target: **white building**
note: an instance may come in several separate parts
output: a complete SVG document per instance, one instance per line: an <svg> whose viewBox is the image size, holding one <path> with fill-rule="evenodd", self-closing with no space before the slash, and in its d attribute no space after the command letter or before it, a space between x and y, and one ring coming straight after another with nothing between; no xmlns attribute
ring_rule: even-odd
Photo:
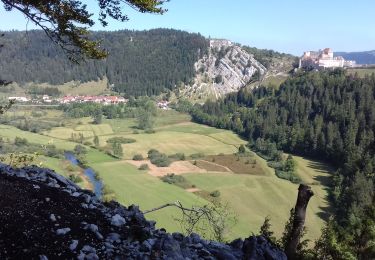
<svg viewBox="0 0 375 260"><path fill-rule="evenodd" d="M26 97L21 97L15 96L13 97L9 97L8 100L14 100L20 102L27 102L30 100Z"/></svg>
<svg viewBox="0 0 375 260"><path fill-rule="evenodd" d="M303 56L300 58L299 65L300 68L320 69L335 68L351 67L355 66L355 61L345 61L343 57L339 56L335 58L331 48L326 48L322 50L317 51L319 52L314 51L310 51L304 52Z"/></svg>

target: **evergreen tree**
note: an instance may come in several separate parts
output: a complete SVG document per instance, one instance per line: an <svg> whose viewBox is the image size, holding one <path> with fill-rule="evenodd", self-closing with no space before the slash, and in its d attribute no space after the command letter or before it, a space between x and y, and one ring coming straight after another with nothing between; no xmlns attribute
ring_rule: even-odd
<svg viewBox="0 0 375 260"><path fill-rule="evenodd" d="M260 230L259 234L263 236L273 243L276 243L276 239L273 235L274 233L275 232L271 231L271 227L270 218L267 216L264 221L264 222L260 228Z"/></svg>
<svg viewBox="0 0 375 260"><path fill-rule="evenodd" d="M99 137L96 135L95 135L93 140L95 147L99 147L100 143L99 142Z"/></svg>

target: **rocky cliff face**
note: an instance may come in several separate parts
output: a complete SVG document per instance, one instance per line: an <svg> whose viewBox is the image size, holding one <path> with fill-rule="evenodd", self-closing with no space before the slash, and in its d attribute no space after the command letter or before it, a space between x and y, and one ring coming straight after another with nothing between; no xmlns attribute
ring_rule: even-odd
<svg viewBox="0 0 375 260"><path fill-rule="evenodd" d="M227 40L210 40L210 46L207 54L195 63L196 76L194 80L191 84L186 86L181 90L180 94L190 99L203 101L208 98L213 99L217 99L228 93L237 91L248 84L254 79L256 80L265 75L267 70L261 63L254 59L252 55L247 52L240 47Z"/></svg>
<svg viewBox="0 0 375 260"><path fill-rule="evenodd" d="M252 236L244 240L238 239L228 244L205 240L194 234L187 236L177 233L169 234L164 229L155 229L155 222L147 221L141 211L136 206L124 207L115 202L105 203L100 201L90 192L82 190L73 183L50 170L38 168L34 166L21 169L15 169L0 163L0 259L150 259L286 259L285 254L262 237Z"/></svg>

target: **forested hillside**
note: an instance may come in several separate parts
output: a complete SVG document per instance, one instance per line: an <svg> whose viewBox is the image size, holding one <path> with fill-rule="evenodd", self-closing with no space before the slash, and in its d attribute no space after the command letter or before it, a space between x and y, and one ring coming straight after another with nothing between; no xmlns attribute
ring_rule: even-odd
<svg viewBox="0 0 375 260"><path fill-rule="evenodd" d="M175 30L163 29L157 29L148 31L131 31L125 30L113 32L93 32L93 38L102 39L102 45L110 54L106 60L100 61L89 60L79 65L72 64L58 47L49 41L43 31L15 32L5 32L5 36L1 40L4 46L1 51L0 68L1 78L19 83L33 82L40 83L61 84L74 80L84 82L101 78L106 76L116 91L125 92L130 95L150 95L157 94L168 89L173 89L176 84L183 83L187 84L195 75L194 63L201 57L208 48L208 41L200 35Z"/></svg>
<svg viewBox="0 0 375 260"><path fill-rule="evenodd" d="M373 50L374 51L355 52L337 52L336 51L335 56L341 56L345 58L343 59L350 60L354 60L358 63L356 64L375 64L375 51Z"/></svg>
<svg viewBox="0 0 375 260"><path fill-rule="evenodd" d="M261 145L266 146L275 145L284 151L326 160L337 166L338 170L332 179L331 198L334 209L334 220L329 222L317 244L315 252L319 259L375 259L375 233L373 228L375 224L374 186L375 148L374 136L375 130L375 74L360 79L346 74L341 70L325 72L313 72L299 75L292 78L283 83L278 91L261 87L251 92L244 89L237 93L230 94L223 100L217 103L207 102L202 106L196 105L192 110L192 114L195 121L222 128L232 129L249 140L250 145L254 147Z"/></svg>

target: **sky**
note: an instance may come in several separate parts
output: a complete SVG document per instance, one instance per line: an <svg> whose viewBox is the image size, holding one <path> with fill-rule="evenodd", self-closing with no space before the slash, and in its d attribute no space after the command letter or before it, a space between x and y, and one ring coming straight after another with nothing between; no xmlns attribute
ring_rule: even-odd
<svg viewBox="0 0 375 260"><path fill-rule="evenodd" d="M97 21L92 30L117 30L124 29L145 30L155 28L172 28L199 33L207 37L216 38L224 38L245 45L261 48L271 49L300 56L305 50L315 50L330 47L335 51L363 51L375 49L375 0L227 0L171 0L165 6L169 11L163 15L140 14L125 5L124 12L129 15L130 20L124 23L109 20L109 26L103 28ZM35 28L32 24L27 22L23 16L16 11L6 12L0 6L0 30L22 30ZM98 13L97 1L91 0L83 0L88 6L88 10L92 13Z"/></svg>

